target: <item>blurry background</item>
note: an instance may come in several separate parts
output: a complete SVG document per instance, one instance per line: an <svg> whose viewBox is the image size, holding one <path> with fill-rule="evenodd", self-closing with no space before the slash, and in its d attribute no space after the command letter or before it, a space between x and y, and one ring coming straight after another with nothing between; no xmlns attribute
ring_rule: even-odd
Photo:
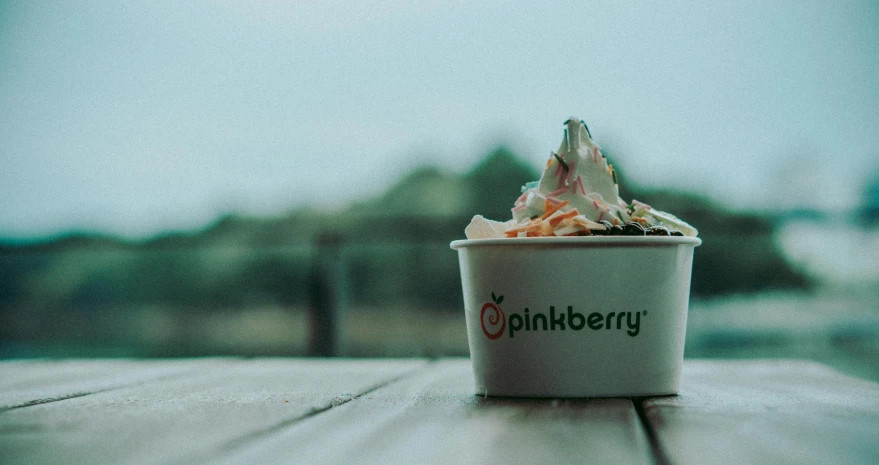
<svg viewBox="0 0 879 465"><path fill-rule="evenodd" d="M314 1L278 2L0 2L0 357L260 355L435 356L467 354L457 257L447 244L459 237L473 213L504 220L523 182L536 179L547 155L559 145L563 123L571 114L583 118L621 175L622 193L676 214L698 227L705 244L696 251L687 347L687 357L801 357L819 360L856 375L879 380L879 62L879 6L874 2L691 2L647 3L578 2L536 6L532 2L393 1Z"/></svg>

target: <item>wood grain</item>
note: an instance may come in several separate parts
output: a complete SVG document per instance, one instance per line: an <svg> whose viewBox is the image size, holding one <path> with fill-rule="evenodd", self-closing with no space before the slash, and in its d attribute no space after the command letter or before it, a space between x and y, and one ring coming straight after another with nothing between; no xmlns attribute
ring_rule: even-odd
<svg viewBox="0 0 879 465"><path fill-rule="evenodd" d="M625 398L592 400L490 399L473 395L472 373L469 360L447 360L434 363L416 375L378 389L358 399L251 442L242 444L210 462L220 464L254 463L361 464L413 463L421 464L480 463L527 464L590 463L644 464L653 463L648 442L631 401Z"/></svg>
<svg viewBox="0 0 879 465"><path fill-rule="evenodd" d="M167 361L97 360L0 362L0 426L0 463L92 464L215 463L629 463L687 464L697 463L879 463L879 385L840 374L819 364L793 361L685 361L681 396L630 400L624 398L584 400L496 399L474 396L469 360L454 359L428 363L422 360L194 359Z"/></svg>
<svg viewBox="0 0 879 465"><path fill-rule="evenodd" d="M648 399L644 403L644 411L667 462L675 464L726 464L770 463L879 464L879 384L843 375L819 364L802 361L777 360L768 361L686 361L684 369L680 396Z"/></svg>
<svg viewBox="0 0 879 465"><path fill-rule="evenodd" d="M242 361L230 360L207 362L202 370L152 383L142 383L64 400L5 411L0 416L0 455L2 463L80 464L100 464L199 463L223 453L238 441L257 440L277 429L283 429L333 406L344 404L359 395L404 375L425 362L418 360L396 361L341 361L262 359ZM180 362L163 362L172 369Z"/></svg>

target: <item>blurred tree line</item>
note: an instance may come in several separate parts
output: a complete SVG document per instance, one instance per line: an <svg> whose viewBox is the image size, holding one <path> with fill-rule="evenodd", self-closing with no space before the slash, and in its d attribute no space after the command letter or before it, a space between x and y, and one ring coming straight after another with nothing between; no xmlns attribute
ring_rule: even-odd
<svg viewBox="0 0 879 465"><path fill-rule="evenodd" d="M0 309L26 308L38 315L43 310L87 311L93 308L124 308L135 306L160 306L184 311L188 309L245 308L257 305L303 306L307 305L309 276L321 258L313 244L317 237L330 233L342 240L342 257L350 285L349 303L356 306L409 306L414 309L460 310L463 301L456 253L447 247L451 240L463 238L463 230L474 213L505 221L523 183L539 178L539 172L522 161L503 146L490 153L470 172L460 175L429 167L418 169L394 185L380 198L364 200L337 214L306 208L275 218L224 217L203 231L191 234L167 234L144 241L125 241L109 237L73 234L42 243L0 245ZM639 187L619 173L623 199L635 198L679 216L698 228L704 244L695 251L692 294L699 297L780 289L809 289L810 279L789 266L773 241L774 222L766 216L745 212L733 212L696 194Z"/></svg>

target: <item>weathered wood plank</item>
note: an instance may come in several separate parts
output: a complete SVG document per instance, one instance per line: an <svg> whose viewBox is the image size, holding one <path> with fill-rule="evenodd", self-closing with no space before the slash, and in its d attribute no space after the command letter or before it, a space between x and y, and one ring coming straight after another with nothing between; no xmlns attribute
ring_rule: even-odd
<svg viewBox="0 0 879 465"><path fill-rule="evenodd" d="M248 361L228 360L209 363L199 373L116 389L62 401L9 410L0 414L0 450L4 463L127 464L165 463L198 463L222 453L231 444L264 436L332 406L342 404L354 397L404 375L425 362L418 360L396 361L355 360L341 361L261 359Z"/></svg>
<svg viewBox="0 0 879 465"><path fill-rule="evenodd" d="M120 359L110 360L78 360L60 361L38 360L0 362L0 411L25 405L75 397L175 375L185 373L205 364L207 362L177 361L171 363L164 361L139 361Z"/></svg>
<svg viewBox="0 0 879 465"><path fill-rule="evenodd" d="M572 400L518 399L488 399L473 395L472 373L469 360L447 360L435 363L413 376L389 385L304 421L251 440L234 444L231 449L211 462L226 464L254 463L363 464L410 463L426 464L473 463L535 464L570 463L653 463L648 442L630 399Z"/></svg>
<svg viewBox="0 0 879 465"><path fill-rule="evenodd" d="M772 463L879 464L879 384L845 376L821 365L803 361L777 360L770 361L687 361L684 368L681 394L676 397L653 398L644 402L646 416L667 460L674 464Z"/></svg>

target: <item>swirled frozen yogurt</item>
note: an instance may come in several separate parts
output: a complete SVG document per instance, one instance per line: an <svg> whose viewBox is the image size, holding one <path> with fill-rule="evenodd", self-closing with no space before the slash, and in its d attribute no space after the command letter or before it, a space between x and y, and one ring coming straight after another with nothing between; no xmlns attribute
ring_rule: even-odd
<svg viewBox="0 0 879 465"><path fill-rule="evenodd" d="M484 239L491 238L604 235L633 235L696 236L698 232L695 228L671 214L657 210L644 203L634 200L629 204L619 197L619 188L614 170L593 140L585 123L573 116L566 121L563 140L557 152L551 153L539 181L529 182L522 189L522 195L516 200L512 209L512 219L505 222L492 221L477 214L464 231L468 239Z"/></svg>

